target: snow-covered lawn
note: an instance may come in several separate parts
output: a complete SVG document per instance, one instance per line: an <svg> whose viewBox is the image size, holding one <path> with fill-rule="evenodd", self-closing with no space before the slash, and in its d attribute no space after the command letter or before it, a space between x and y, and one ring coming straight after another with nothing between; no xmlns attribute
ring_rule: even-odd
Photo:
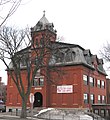
<svg viewBox="0 0 110 120"><path fill-rule="evenodd" d="M35 116L37 117L39 115L46 112L51 110L55 108L49 108L41 110L38 114L34 115Z"/></svg>
<svg viewBox="0 0 110 120"><path fill-rule="evenodd" d="M86 115L78 115L80 116L80 120L92 120L94 119L90 116L85 114Z"/></svg>
<svg viewBox="0 0 110 120"><path fill-rule="evenodd" d="M62 120L92 120L94 119L90 116L86 114L85 113L84 111L80 110L76 110L72 109L74 110L64 109L58 109L52 108L49 108L41 110L38 114L34 115L35 117L42 118L47 119L45 118L53 120L59 120L57 119Z"/></svg>

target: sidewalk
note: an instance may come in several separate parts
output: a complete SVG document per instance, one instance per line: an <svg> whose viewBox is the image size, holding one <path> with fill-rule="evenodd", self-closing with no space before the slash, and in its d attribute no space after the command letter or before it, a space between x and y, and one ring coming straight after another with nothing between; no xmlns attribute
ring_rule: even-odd
<svg viewBox="0 0 110 120"><path fill-rule="evenodd" d="M25 119L21 119L20 116L17 116L12 114L12 115L8 112L4 112L6 113L0 113L0 120L46 120L44 119L39 119L34 117L32 118L33 117L28 117Z"/></svg>

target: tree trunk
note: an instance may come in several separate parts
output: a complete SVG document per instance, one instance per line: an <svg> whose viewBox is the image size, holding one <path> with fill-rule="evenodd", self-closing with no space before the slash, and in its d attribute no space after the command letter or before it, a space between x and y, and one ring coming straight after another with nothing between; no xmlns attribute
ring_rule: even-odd
<svg viewBox="0 0 110 120"><path fill-rule="evenodd" d="M22 98L22 107L21 116L19 117L23 118L26 118L27 116L27 100L25 96L23 100Z"/></svg>

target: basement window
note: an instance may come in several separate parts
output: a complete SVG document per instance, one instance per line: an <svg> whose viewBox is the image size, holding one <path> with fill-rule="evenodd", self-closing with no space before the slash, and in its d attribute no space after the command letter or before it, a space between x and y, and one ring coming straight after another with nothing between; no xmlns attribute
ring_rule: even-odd
<svg viewBox="0 0 110 120"><path fill-rule="evenodd" d="M100 111L102 117L105 117L105 111L106 110L102 109Z"/></svg>
<svg viewBox="0 0 110 120"><path fill-rule="evenodd" d="M99 114L99 110L97 108L96 110L95 108L94 113L98 115Z"/></svg>

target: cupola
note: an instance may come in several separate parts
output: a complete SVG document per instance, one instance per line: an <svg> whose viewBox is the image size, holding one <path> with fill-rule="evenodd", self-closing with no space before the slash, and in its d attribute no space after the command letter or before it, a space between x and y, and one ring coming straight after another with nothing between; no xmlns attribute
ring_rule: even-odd
<svg viewBox="0 0 110 120"><path fill-rule="evenodd" d="M48 30L55 34L56 34L57 31L54 29L54 27L53 23L49 23L49 22L45 16L45 10L42 18L41 18L33 28L31 28L31 32L38 32L44 30Z"/></svg>

